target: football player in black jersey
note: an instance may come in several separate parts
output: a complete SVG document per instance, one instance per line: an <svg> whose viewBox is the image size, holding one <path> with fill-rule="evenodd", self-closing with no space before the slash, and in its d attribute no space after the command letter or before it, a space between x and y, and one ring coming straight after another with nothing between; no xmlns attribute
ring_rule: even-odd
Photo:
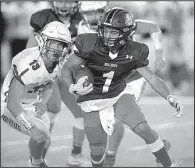
<svg viewBox="0 0 195 168"><path fill-rule="evenodd" d="M113 8L103 14L98 26L98 33L78 35L75 42L75 54L69 58L65 64L63 73L62 74L63 80L68 84L70 93L79 94L77 101L83 111L85 131L90 145L91 154L90 154L93 167L102 167L104 159L107 142L107 134L112 136L115 121L114 116L131 128L132 130L144 140L154 155L164 167L175 167L179 163L172 163L172 162L159 135L155 131L151 129L146 120L144 115L134 99L134 96L125 90L126 86L126 77L133 71L137 71L150 84L153 89L169 102L170 105L174 107L176 111L174 115L175 117L179 117L183 114L182 110L182 106L178 101L176 97L172 95L164 82L154 74L148 66L149 62L147 58L149 53L148 46L142 43L135 42L130 39L134 32L135 24L132 15L126 10L119 8ZM72 72L74 68L82 64L89 68L94 76L94 82L85 88L83 84L87 78L84 76L77 83L73 83Z"/></svg>
<svg viewBox="0 0 195 168"><path fill-rule="evenodd" d="M69 93L68 88L64 82L59 78L55 83L54 90L50 99L47 104L48 112L50 119L51 124L50 131L52 131L56 114L61 111L61 100L63 100L64 104L68 107L74 116L75 120L73 127L73 148L67 162L68 166L79 166L84 167L89 166L92 164L84 158L82 154L82 147L84 140L85 135L83 122L83 118L80 107L76 103L74 96ZM78 11L79 7L79 2L77 1L68 2L64 1L52 1L52 8L44 9L33 14L32 15L30 20L30 24L33 29L31 34L27 43L27 48L37 46L37 42L35 36L39 37L39 33L45 25L53 21L59 21L67 25L71 33L73 44L75 38L77 34L77 26L81 19L81 15ZM45 157L47 150L45 150L42 157ZM70 55L72 51L71 49L69 55Z"/></svg>
<svg viewBox="0 0 195 168"><path fill-rule="evenodd" d="M137 41L134 35L143 35L147 33L149 34L154 45L154 53L149 53L148 59L150 63L149 67L155 72L160 71L165 65L165 60L163 54L163 36L160 27L156 23L146 20L139 19L135 19L135 26L136 26L134 34L132 37L133 40ZM107 1L82 1L80 7L79 12L82 14L83 18L78 27L78 34L93 33L97 32L98 28L98 21L102 14L107 10L110 5ZM113 134L109 137L108 142L109 140L108 146L105 157L104 163L104 167L113 167L115 163L118 148L122 139L124 136L124 124L115 118L115 128ZM129 76L127 80L128 81L127 88L129 88L129 92L134 94L136 100L138 103L140 99L147 86L147 83L142 76L138 73L134 73ZM170 149L170 141L163 139L164 144L167 151Z"/></svg>

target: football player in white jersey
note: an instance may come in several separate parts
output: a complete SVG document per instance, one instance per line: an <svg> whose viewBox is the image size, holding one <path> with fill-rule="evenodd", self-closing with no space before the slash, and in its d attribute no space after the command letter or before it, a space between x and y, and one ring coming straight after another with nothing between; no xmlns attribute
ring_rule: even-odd
<svg viewBox="0 0 195 168"><path fill-rule="evenodd" d="M65 105L70 111L73 115L74 119L72 131L72 147L69 156L67 160L67 165L71 167L88 167L92 164L83 156L82 149L84 143L85 135L83 120L83 116L80 108L77 104L74 96L70 94L68 88L61 78L59 78L55 82L53 91L52 95L47 104L48 113L50 120L50 131L51 133L55 124L55 119L57 115L61 110L62 100ZM43 10L38 11L31 15L30 24L33 30L30 36L27 44L27 48L32 47L38 45L33 35L35 34L39 37L39 32L43 29L45 25L53 21L58 21L66 24L70 31L73 44L77 34L77 30L78 24L82 18L78 11L79 1L52 1L52 8L47 8ZM73 52L71 47L67 56L67 59L71 54ZM46 157L47 150L44 150L43 154L43 158Z"/></svg>
<svg viewBox="0 0 195 168"><path fill-rule="evenodd" d="M138 35L142 34L149 33L153 41L155 53L149 54L149 65L152 70L156 72L160 71L165 65L165 60L163 54L163 36L161 31L158 25L153 22L150 21L137 19L135 22L136 23L134 31L134 35ZM82 1L80 7L80 11L83 17L83 20L79 23L78 30L78 34L91 33L97 33L98 21L102 15L108 8L109 5L107 1ZM106 158L104 161L104 167L112 167L114 164L117 151L123 136L124 136L124 127L122 123L118 120L116 118L115 130L112 135L112 136L109 137L108 149L107 151ZM130 74L130 75L127 80L129 83L127 84L127 88L129 91L129 93L134 95L138 102L140 98L146 88L147 82L137 73L133 74ZM164 143L166 147L166 149L170 149L170 145L167 140L163 140ZM135 40L136 40L135 36L133 37L129 37Z"/></svg>
<svg viewBox="0 0 195 168"><path fill-rule="evenodd" d="M12 61L12 65L5 79L2 87L1 96L1 118L6 124L22 133L30 136L29 144L30 156L28 166L33 167L48 167L42 158L42 154L44 149L49 147L51 142L49 129L50 127L50 123L47 112L46 104L51 95L53 88L53 84L56 79L61 75L61 69L65 61L65 57L69 50L71 46L71 35L68 29L64 24L57 21L55 21L46 25L42 31L40 36L37 40L39 45L35 47L24 50L15 56Z"/></svg>

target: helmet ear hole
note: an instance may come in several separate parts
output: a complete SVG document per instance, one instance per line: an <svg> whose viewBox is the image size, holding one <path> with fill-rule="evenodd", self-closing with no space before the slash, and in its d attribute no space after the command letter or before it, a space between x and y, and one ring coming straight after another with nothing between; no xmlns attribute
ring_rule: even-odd
<svg viewBox="0 0 195 168"><path fill-rule="evenodd" d="M123 32L125 32L125 33L131 29L127 28L123 28Z"/></svg>

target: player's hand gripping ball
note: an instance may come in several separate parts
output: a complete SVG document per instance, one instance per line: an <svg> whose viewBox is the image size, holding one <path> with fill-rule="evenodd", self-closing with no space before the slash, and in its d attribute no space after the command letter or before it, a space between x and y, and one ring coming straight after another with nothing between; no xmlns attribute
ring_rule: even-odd
<svg viewBox="0 0 195 168"><path fill-rule="evenodd" d="M74 92L79 95L85 95L89 93L93 90L93 83L94 79L93 75L89 69L85 66L84 65L80 65L78 66L73 68L72 70L72 74L74 85L71 86L70 89L71 92Z"/></svg>

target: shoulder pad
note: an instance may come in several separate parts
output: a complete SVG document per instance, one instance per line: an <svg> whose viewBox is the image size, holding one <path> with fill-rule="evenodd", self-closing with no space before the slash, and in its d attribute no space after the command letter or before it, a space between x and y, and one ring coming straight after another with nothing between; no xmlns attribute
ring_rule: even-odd
<svg viewBox="0 0 195 168"><path fill-rule="evenodd" d="M93 50L98 38L98 34L96 33L87 33L85 34L81 34L77 36L75 43L76 48L80 51L83 52L88 52L92 50Z"/></svg>
<svg viewBox="0 0 195 168"><path fill-rule="evenodd" d="M143 67L143 66L147 66L149 64L149 60L147 59L149 54L149 49L147 45L143 43L136 42L131 40L128 41L130 46L128 47L131 48L132 52L132 55L135 57L136 61L136 68Z"/></svg>
<svg viewBox="0 0 195 168"><path fill-rule="evenodd" d="M132 53L134 53L136 57L140 58L141 59L147 59L147 58L149 54L149 48L146 44L130 40L128 40L128 44L131 49L132 49Z"/></svg>
<svg viewBox="0 0 195 168"><path fill-rule="evenodd" d="M15 56L12 62L13 69L13 73L15 77L18 81L24 85L27 85L31 83L36 83L36 75L37 75L35 71L33 71L30 65L31 64L39 52L36 52L35 48L29 48L31 49L26 49ZM33 51L33 56L32 54ZM35 54L36 56L34 56Z"/></svg>

